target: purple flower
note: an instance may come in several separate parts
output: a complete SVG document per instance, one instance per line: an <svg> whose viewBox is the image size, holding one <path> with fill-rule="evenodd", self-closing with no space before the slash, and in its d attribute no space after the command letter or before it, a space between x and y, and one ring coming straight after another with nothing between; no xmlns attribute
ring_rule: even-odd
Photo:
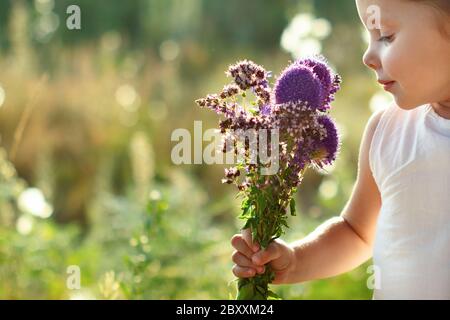
<svg viewBox="0 0 450 320"><path fill-rule="evenodd" d="M339 150L340 144L338 133L336 126L334 122L328 115L323 115L318 118L318 123L324 128L326 132L326 136L317 144L317 147L314 152L313 158L320 166L332 164L335 160Z"/></svg>
<svg viewBox="0 0 450 320"><path fill-rule="evenodd" d="M339 75L333 73L331 69L328 66L325 58L321 56L318 56L314 58L305 59L298 62L299 63L306 65L310 67L321 82L323 90L322 89L323 97L322 95L323 102L323 106L318 110L325 111L330 108L330 104L334 99L334 95L340 88L341 79Z"/></svg>
<svg viewBox="0 0 450 320"><path fill-rule="evenodd" d="M297 143L291 165L290 165L292 173L300 172L307 164L312 164L322 168L326 165L331 165L335 160L339 151L340 143L337 129L332 119L326 115L318 115L314 125L311 121L312 126L306 130L302 139L297 139Z"/></svg>
<svg viewBox="0 0 450 320"><path fill-rule="evenodd" d="M316 109L320 111L325 111L330 108L330 102L334 100L334 93L339 89L341 80L339 76L335 75L327 65L323 58L319 57L314 58L310 58L302 60L298 60L286 68L277 81L275 85L275 103L279 103L296 102L300 101L307 102L312 109Z"/></svg>
<svg viewBox="0 0 450 320"><path fill-rule="evenodd" d="M236 84L241 90L245 90L262 84L267 86L266 78L267 72L262 66L258 65L252 61L248 60L242 60L233 65L229 66L228 71L225 73L229 76L233 77Z"/></svg>
<svg viewBox="0 0 450 320"><path fill-rule="evenodd" d="M319 79L314 74L310 67L295 64L290 66L284 71L276 82L274 92L276 104L283 104L292 102L292 103L301 101L303 102L307 102L309 106L315 109L319 108L321 103L322 87Z"/></svg>
<svg viewBox="0 0 450 320"><path fill-rule="evenodd" d="M266 116L270 115L271 113L271 105L269 104L265 104L260 107L260 114Z"/></svg>

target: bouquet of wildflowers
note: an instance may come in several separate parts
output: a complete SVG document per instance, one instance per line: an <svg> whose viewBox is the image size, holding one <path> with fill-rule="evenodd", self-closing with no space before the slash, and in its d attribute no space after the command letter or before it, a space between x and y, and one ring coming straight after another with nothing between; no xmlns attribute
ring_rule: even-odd
<svg viewBox="0 0 450 320"><path fill-rule="evenodd" d="M230 66L226 74L234 80L218 94L211 94L195 101L199 106L211 109L223 117L219 124L223 139L223 152L237 157L233 167L225 169L225 177L222 182L236 185L242 198L240 218L244 220L243 229L250 228L253 240L260 244L261 248L267 248L270 242L282 235L284 227L288 227L287 218L289 214L295 215L295 202L293 197L308 167L322 169L334 161L339 150L339 136L335 125L328 113L336 92L340 87L341 79L339 75L333 73L322 56L318 56L293 62L279 75L272 89L269 83L270 72L251 61L245 60ZM275 294L269 290L268 284L274 279L274 273L267 264L264 274L258 274L251 278L239 279L237 299L265 299L276 298ZM248 103L249 97L253 97L252 101Z"/></svg>

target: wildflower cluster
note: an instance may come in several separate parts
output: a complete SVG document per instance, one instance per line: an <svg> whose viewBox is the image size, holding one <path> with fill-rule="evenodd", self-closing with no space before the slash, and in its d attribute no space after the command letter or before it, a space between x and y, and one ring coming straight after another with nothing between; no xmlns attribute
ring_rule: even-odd
<svg viewBox="0 0 450 320"><path fill-rule="evenodd" d="M218 94L210 94L195 102L201 107L211 109L226 118L220 121L219 126L224 139L223 153L232 152L239 156L236 166L225 169L225 176L222 182L236 185L243 200L240 218L245 221L244 228L251 228L253 240L259 243L265 249L269 243L283 234L283 228L288 226L287 222L288 210L295 216L295 202L293 197L307 167L321 169L333 163L339 151L340 144L338 132L333 120L328 114L335 94L340 87L341 78L332 72L323 57L314 57L297 61L288 66L277 79L272 89L269 83L270 72L251 61L244 60L230 66L226 74L234 80ZM268 284L273 280L274 274L267 265L264 274L247 279L239 279L237 299L267 299L275 296L268 288ZM266 169L275 165L278 170L269 174L263 173ZM250 103L245 102L251 91L256 99ZM268 161L261 152L272 155Z"/></svg>

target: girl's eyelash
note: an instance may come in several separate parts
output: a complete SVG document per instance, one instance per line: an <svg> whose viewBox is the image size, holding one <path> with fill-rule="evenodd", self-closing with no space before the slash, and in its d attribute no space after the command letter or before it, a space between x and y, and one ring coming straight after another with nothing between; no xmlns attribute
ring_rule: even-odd
<svg viewBox="0 0 450 320"><path fill-rule="evenodd" d="M395 35L391 35L389 36L384 36L380 37L378 41L383 42L391 42L393 40L393 36Z"/></svg>

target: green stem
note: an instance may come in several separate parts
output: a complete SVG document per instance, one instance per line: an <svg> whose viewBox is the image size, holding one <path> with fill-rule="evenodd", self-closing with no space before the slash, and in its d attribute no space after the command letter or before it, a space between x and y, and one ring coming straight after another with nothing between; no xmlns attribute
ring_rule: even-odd
<svg viewBox="0 0 450 320"><path fill-rule="evenodd" d="M266 271L262 274L258 274L251 278L240 278L238 282L238 293L236 297L237 300L266 300L276 295L269 290L269 285L274 279L275 275L268 264L264 266ZM271 208L267 204L263 209L255 202L255 213L254 217L258 223L250 226L252 231L256 229L256 236L254 240L259 243L264 250L270 243L275 235L279 218L280 210L275 210L271 212Z"/></svg>
<svg viewBox="0 0 450 320"><path fill-rule="evenodd" d="M269 284L274 279L274 274L270 267L266 266L265 272L263 274L250 278L240 278L238 282L238 292L236 300L267 300L271 294L269 288Z"/></svg>
<svg viewBox="0 0 450 320"><path fill-rule="evenodd" d="M262 249L266 249L272 240L283 233L282 227L286 220L286 212L296 188L279 191L282 182L275 180L273 184L273 188L270 187L265 190L253 189L244 201L242 206L245 212L249 211L249 208L254 208L250 216L245 215L247 220L245 226L251 228L253 240L260 244ZM240 278L238 282L238 293L236 297L237 300L266 300L270 297L277 297L274 293L269 290L269 285L275 277L275 274L267 263L264 274L258 274L251 278ZM289 174L289 168L287 168L284 173ZM306 168L300 172L303 175ZM255 181L259 180L257 174ZM274 179L280 179L277 175Z"/></svg>

